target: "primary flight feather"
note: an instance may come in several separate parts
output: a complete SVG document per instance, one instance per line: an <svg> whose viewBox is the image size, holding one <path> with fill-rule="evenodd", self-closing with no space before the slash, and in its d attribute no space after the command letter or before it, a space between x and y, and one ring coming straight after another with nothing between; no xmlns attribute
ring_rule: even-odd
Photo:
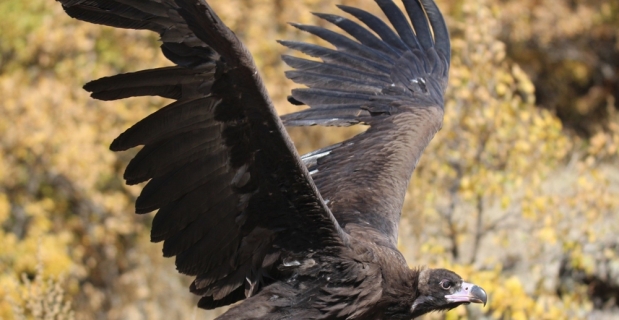
<svg viewBox="0 0 619 320"><path fill-rule="evenodd" d="M486 303L486 294L480 287L464 282L457 274L443 269L409 268L396 246L399 219L409 179L424 149L443 123L443 96L447 83L450 59L450 40L443 17L433 0L403 0L404 12L391 0L375 0L390 24L363 10L347 6L338 7L352 19L332 14L314 14L344 31L348 36L321 27L291 24L332 44L333 49L303 42L281 41L284 46L316 58L320 61L285 55L283 59L292 69L285 76L307 87L291 91L290 102L310 108L279 118L247 49L204 0L58 0L70 16L85 21L123 28L152 30L161 36L163 54L177 66L117 75L89 82L85 87L95 99L112 100L135 96L156 95L177 100L132 126L111 143L115 152L143 145L123 175L129 185L148 181L136 203L136 213L156 212L150 239L164 242L163 254L175 258L178 271L195 277L190 290L201 296L199 307L210 309L244 300L219 318L224 319L410 319L432 311L448 310L464 303ZM350 139L300 157L283 126L347 126L361 123L369 125L368 130Z"/></svg>

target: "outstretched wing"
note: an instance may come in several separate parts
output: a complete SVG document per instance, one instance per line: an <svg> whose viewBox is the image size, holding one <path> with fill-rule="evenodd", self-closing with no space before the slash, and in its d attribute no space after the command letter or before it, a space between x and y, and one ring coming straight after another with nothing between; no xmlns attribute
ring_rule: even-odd
<svg viewBox="0 0 619 320"><path fill-rule="evenodd" d="M447 83L450 60L450 40L444 20L433 0L402 0L408 17L390 0L375 0L394 28L366 11L346 6L338 6L342 10L360 20L366 27L344 17L328 14L315 14L342 29L354 39L320 27L294 24L298 28L324 39L336 48L331 49L301 42L281 41L284 46L323 60L316 61L290 56L282 57L294 70L286 72L289 78L308 87L294 90L289 100L296 104L307 104L309 109L283 116L284 123L289 126L329 125L344 126L362 123L371 125L367 131L341 143L313 152L302 157L322 195L341 226L351 234L372 228L383 234L386 245L396 246L399 220L407 187L412 173L424 149L442 125L443 113L443 95Z"/></svg>
<svg viewBox="0 0 619 320"><path fill-rule="evenodd" d="M85 87L97 99L110 100L134 96L157 95L177 100L145 118L120 135L112 144L111 150L118 151L144 145L128 166L124 177L129 185L150 180L135 203L137 214L160 209L154 218L151 237L153 241L164 241L163 250L165 256L175 256L179 272L197 276L191 287L192 291L203 296L198 306L212 308L235 302L259 290L261 283L269 281L260 277L281 260L280 254L284 251L296 253L317 249L332 248L334 255L347 238L325 205L282 125L259 77L250 54L231 31L223 24L204 0L182 1L162 0L59 0L69 15L81 20L123 28L148 29L161 34L163 52L176 66L118 75L89 82Z"/></svg>

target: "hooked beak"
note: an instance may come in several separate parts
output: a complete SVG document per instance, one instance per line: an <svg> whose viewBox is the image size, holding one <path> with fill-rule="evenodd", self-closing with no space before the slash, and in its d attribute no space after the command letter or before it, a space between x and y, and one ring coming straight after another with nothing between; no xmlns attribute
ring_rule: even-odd
<svg viewBox="0 0 619 320"><path fill-rule="evenodd" d="M487 295L485 291L480 287L476 285L464 282L463 282L460 290L450 295L446 295L445 298L450 302L454 303L458 302L467 303L481 303L485 306L487 302Z"/></svg>

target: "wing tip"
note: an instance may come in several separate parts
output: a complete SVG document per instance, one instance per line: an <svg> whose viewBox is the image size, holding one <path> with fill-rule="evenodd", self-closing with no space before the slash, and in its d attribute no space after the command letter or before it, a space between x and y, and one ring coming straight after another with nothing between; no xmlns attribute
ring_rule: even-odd
<svg viewBox="0 0 619 320"><path fill-rule="evenodd" d="M301 101L296 99L291 95L290 94L287 98L287 101L292 104L298 106L302 106L306 104Z"/></svg>

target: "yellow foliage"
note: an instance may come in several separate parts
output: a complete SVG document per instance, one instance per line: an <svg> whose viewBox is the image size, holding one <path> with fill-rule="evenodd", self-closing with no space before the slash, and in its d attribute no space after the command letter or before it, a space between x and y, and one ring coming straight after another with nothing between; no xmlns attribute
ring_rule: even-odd
<svg viewBox="0 0 619 320"><path fill-rule="evenodd" d="M509 55L521 64L529 74L533 74L538 88L541 105L557 113L567 127L589 137L602 133L616 137L617 109L617 82L616 71L619 63L615 56L619 49L617 34L619 27L619 2L603 0L579 1L523 0L521 1L505 1L500 4L501 38L509 43ZM617 155L615 147L609 155Z"/></svg>
<svg viewBox="0 0 619 320"><path fill-rule="evenodd" d="M37 255L36 269L33 280L29 279L25 273L20 274L21 283L16 285L14 280L8 287L13 289L4 294L8 303L12 308L13 317L16 319L55 320L67 320L74 319L74 313L71 309L71 303L66 299L65 292L62 286L62 277L45 275L44 265L45 261L42 255L45 248L39 245Z"/></svg>

